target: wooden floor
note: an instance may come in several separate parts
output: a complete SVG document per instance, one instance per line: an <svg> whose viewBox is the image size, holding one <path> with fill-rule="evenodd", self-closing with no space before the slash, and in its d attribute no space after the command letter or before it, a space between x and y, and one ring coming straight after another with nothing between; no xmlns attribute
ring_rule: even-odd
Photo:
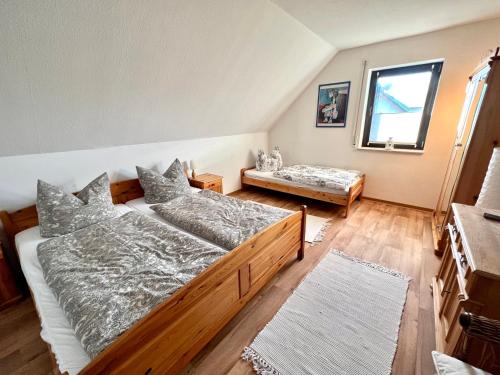
<svg viewBox="0 0 500 375"><path fill-rule="evenodd" d="M290 209L298 209L300 204L308 204L309 214L333 219L323 242L312 247L307 247L305 259L301 262L291 261L220 333L198 356L183 373L194 374L254 374L250 366L238 358L242 351L273 316L300 282L326 254L329 248L337 248L348 254L398 270L412 277L402 320L397 351L393 366L393 374L434 374L430 353L434 348L434 330L432 298L429 285L431 278L437 271L439 260L433 253L430 213L408 208L366 200L355 203L348 219L342 219L342 209L333 205L253 188L249 190L232 194L238 197ZM39 324L31 300L27 300L0 313L0 374L50 374L50 362L46 347L39 337Z"/></svg>

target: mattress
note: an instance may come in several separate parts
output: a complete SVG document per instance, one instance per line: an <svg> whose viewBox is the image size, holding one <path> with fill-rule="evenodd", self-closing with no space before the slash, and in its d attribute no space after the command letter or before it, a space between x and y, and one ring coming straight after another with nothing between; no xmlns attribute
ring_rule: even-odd
<svg viewBox="0 0 500 375"><path fill-rule="evenodd" d="M21 266L27 282L31 290L33 298L41 323L41 338L50 345L56 359L59 368L61 372L67 371L71 375L76 374L90 362L90 358L84 350L69 323L63 311L54 295L44 279L42 270L37 255L37 248L38 244L47 240L41 237L39 231L39 227L38 226L22 231L16 235L15 240L18 251ZM120 216L132 210L124 205L115 205Z"/></svg>
<svg viewBox="0 0 500 375"><path fill-rule="evenodd" d="M244 171L245 176L249 177L263 181L275 182L280 184L289 186L305 188L309 190L322 192L326 192L338 195L342 195L347 196L349 192L342 189L335 189L326 187L314 186L307 184L300 183L291 181L281 178L277 177L272 174L275 172L268 172L258 171L254 169ZM354 182L357 183L361 177Z"/></svg>

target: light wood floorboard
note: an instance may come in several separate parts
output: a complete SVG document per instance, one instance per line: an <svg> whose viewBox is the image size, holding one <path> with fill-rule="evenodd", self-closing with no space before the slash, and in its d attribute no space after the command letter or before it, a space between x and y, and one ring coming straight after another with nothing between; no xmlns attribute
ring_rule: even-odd
<svg viewBox="0 0 500 375"><path fill-rule="evenodd" d="M185 370L183 374L230 374L235 375L254 374L249 365L240 359L241 352L273 316L300 282L332 248L341 250L348 254L398 270L412 277L400 330L398 347L393 365L393 375L432 374L433 370L430 352L434 349L434 331L432 298L429 286L431 278L437 271L439 260L433 253L430 213L409 208L367 200L355 203L348 219L342 218L343 209L330 204L293 196L251 188L231 195L297 211L301 204L308 204L309 214L332 219L323 242L306 248L306 258L301 262L291 261L205 348ZM45 375L50 373L50 360L44 343L39 337L39 323L30 298L0 313L0 374L24 374Z"/></svg>

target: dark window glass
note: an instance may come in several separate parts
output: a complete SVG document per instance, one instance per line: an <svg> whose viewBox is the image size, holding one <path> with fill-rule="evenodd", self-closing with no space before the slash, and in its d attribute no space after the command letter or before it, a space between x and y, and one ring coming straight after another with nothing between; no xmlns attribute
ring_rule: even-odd
<svg viewBox="0 0 500 375"><path fill-rule="evenodd" d="M372 71L370 82L362 143L362 147L387 148L392 144L395 149L410 149L423 150L432 110L442 67L442 62L436 62L395 68L381 69Z"/></svg>

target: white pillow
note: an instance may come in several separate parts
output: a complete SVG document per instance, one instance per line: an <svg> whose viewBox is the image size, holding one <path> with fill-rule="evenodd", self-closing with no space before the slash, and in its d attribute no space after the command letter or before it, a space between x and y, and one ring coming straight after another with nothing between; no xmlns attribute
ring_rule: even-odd
<svg viewBox="0 0 500 375"><path fill-rule="evenodd" d="M495 147L493 152L485 178L477 201L476 206L484 209L485 208L500 210L500 147Z"/></svg>
<svg viewBox="0 0 500 375"><path fill-rule="evenodd" d="M261 171L269 172L273 172L279 170L283 167L283 162L281 154L278 146L275 146L273 150L271 151L270 155L266 155L263 150L259 150L256 163L256 170Z"/></svg>
<svg viewBox="0 0 500 375"><path fill-rule="evenodd" d="M479 369L463 362L457 359L436 351L432 351L432 355L435 367L438 375L492 375L485 371Z"/></svg>

